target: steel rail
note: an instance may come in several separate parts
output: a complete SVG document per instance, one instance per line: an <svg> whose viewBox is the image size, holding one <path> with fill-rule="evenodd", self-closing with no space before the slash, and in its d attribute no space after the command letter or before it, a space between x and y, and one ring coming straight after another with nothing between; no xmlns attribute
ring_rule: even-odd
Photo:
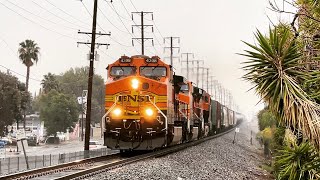
<svg viewBox="0 0 320 180"><path fill-rule="evenodd" d="M71 174L56 178L53 180L63 180L76 179L74 180L84 179L110 170L140 161L148 159L153 158L164 156L184 149L188 147L194 146L204 142L221 136L225 134L229 133L235 129L238 125L226 131L215 135L206 137L195 141L193 141L186 143L167 147L158 151L153 152L132 157L127 159L121 160L120 160L102 165L97 166L92 168L76 172L76 173Z"/></svg>
<svg viewBox="0 0 320 180"><path fill-rule="evenodd" d="M35 169L25 171L7 175L3 176L0 176L0 179L6 179L10 180L15 179L30 179L57 173L69 170L78 168L84 166L103 161L118 157L119 157L119 154L112 154L110 155L102 156L98 157L88 158L81 160L74 161L72 162L64 163L52 166Z"/></svg>
<svg viewBox="0 0 320 180"><path fill-rule="evenodd" d="M60 164L58 165L40 168L3 176L0 176L0 179L20 179L18 180L27 179L31 179L54 174L60 173L66 171L74 170L84 166L92 166L94 167L82 170L66 175L56 178L56 180L82 179L93 176L100 173L126 165L151 158L161 157L184 149L188 147L194 146L206 141L219 137L230 132L235 129L238 125L229 130L215 135L205 137L198 140L173 146L170 146L163 149L145 154L135 156L123 159L119 154L114 154L103 156L85 159L67 163ZM94 165L94 163L102 162L107 160L112 161L102 165ZM118 160L120 156L122 159ZM116 159L113 161L111 160Z"/></svg>

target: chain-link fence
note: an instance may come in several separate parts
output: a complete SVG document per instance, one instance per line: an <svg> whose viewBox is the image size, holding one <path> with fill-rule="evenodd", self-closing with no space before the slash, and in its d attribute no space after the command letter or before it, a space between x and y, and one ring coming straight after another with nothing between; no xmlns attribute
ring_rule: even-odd
<svg viewBox="0 0 320 180"><path fill-rule="evenodd" d="M64 153L54 154L38 156L27 156L28 166L29 164L29 169L33 169L51 166L60 164L74 161L84 159L85 155L85 151L78 151L80 152ZM28 169L27 166L26 160L24 156L23 157L19 156L20 157L11 157L0 159L0 175L10 174L15 173L20 171L24 171ZM90 150L89 153L89 157L97 157L112 154L111 150L106 148L102 148L100 149Z"/></svg>

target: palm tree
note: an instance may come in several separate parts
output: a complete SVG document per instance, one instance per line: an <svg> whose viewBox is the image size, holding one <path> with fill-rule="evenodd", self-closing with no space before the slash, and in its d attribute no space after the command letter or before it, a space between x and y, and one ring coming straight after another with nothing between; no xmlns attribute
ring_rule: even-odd
<svg viewBox="0 0 320 180"><path fill-rule="evenodd" d="M30 72L30 68L33 64L38 62L39 59L40 49L36 43L32 40L28 40L28 39L23 42L22 42L18 45L20 46L18 50L19 56L20 59L23 64L27 66L26 85L26 92L28 92L29 80ZM25 123L26 112L24 112L24 128L25 130L26 121Z"/></svg>
<svg viewBox="0 0 320 180"><path fill-rule="evenodd" d="M46 94L52 90L54 89L58 91L59 91L59 84L57 80L55 75L50 73L46 74L48 75L44 75L44 79L41 82L41 84L45 94Z"/></svg>
<svg viewBox="0 0 320 180"><path fill-rule="evenodd" d="M269 31L269 36L265 38L259 31L255 34L258 45L254 45L244 42L246 44L254 50L246 50L244 56L249 57L249 60L245 62L246 66L242 68L247 71L243 78L248 81L254 84L255 91L261 96L264 101L268 103L270 109L278 118L283 125L302 131L303 135L313 143L317 149L320 149L320 106L304 91L303 91L301 83L311 77L310 70L306 69L303 63L303 57L295 40L288 29L281 30L281 34L276 27L275 29Z"/></svg>

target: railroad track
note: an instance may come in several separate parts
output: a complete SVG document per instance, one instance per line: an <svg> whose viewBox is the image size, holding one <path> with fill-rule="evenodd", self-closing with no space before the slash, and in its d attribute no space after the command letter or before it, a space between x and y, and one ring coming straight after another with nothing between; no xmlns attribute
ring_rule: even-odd
<svg viewBox="0 0 320 180"><path fill-rule="evenodd" d="M184 149L188 147L194 146L206 141L212 139L219 137L234 130L234 128L231 129L225 132L212 136L206 137L196 141L194 141L187 143L165 148L158 151L152 152L145 154L140 155L125 159L119 160L105 164L81 171L61 177L55 178L55 180L69 180L71 179L76 180L87 179L98 174L117 168L133 163L140 161L147 160L145 159L155 158L167 155Z"/></svg>
<svg viewBox="0 0 320 180"><path fill-rule="evenodd" d="M232 131L235 128L233 128L225 132L215 135L203 138L199 140L173 146L165 148L160 150L139 155L134 155L127 157L122 156L119 154L110 155L106 156L92 158L74 162L62 164L55 166L48 167L40 169L32 170L0 177L0 179L14 179L18 180L33 179L41 180L43 179L66 180L73 179L75 180L86 179L100 173L104 172L133 163L151 158L161 157L181 150L189 147L197 145L208 140L216 138Z"/></svg>
<svg viewBox="0 0 320 180"><path fill-rule="evenodd" d="M53 166L45 167L37 169L27 170L29 171L20 172L3 176L0 176L0 179L17 180L38 179L38 180L43 179L54 179L55 177L59 177L64 176L67 174L73 173L79 171L110 162L113 160L123 158L118 154L113 154L104 156L97 157L84 159L82 160L78 160L73 162L65 163Z"/></svg>

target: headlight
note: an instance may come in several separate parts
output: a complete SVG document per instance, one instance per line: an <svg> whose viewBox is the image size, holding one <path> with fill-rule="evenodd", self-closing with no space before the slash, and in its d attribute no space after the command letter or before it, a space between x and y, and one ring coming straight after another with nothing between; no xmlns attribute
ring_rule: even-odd
<svg viewBox="0 0 320 180"><path fill-rule="evenodd" d="M132 79L131 81L131 85L133 89L138 89L139 85L139 81L136 79Z"/></svg>
<svg viewBox="0 0 320 180"><path fill-rule="evenodd" d="M121 111L122 112L120 108L116 108L112 111L113 115L117 116L121 115Z"/></svg>
<svg viewBox="0 0 320 180"><path fill-rule="evenodd" d="M145 111L147 116L151 116L155 113L154 112L151 108L147 108Z"/></svg>

